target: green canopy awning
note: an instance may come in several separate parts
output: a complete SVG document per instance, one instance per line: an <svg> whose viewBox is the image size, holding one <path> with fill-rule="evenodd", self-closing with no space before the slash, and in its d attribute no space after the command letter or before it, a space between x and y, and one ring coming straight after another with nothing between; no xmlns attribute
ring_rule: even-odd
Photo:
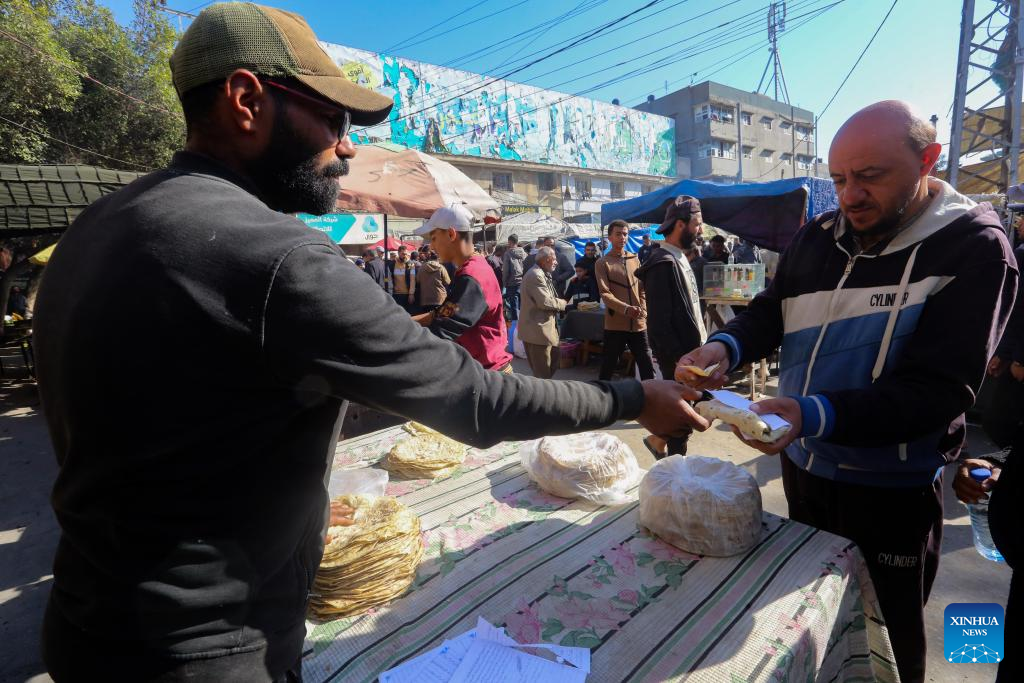
<svg viewBox="0 0 1024 683"><path fill-rule="evenodd" d="M136 172L112 170L92 166L70 165L0 165L0 239L63 232L84 208L104 195L114 192L142 175Z"/></svg>

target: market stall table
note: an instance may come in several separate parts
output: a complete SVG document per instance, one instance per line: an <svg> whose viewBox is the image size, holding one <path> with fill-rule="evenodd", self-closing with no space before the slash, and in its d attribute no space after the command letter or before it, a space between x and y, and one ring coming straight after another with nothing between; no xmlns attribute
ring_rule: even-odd
<svg viewBox="0 0 1024 683"><path fill-rule="evenodd" d="M728 559L690 555L642 533L637 527L637 504L608 508L554 497L535 488L520 465L518 443L503 443L486 450L471 449L463 466L451 477L437 481L392 481L387 489L421 517L426 552L411 591L401 599L365 615L320 623L308 622L303 659L303 680L318 682L376 681L378 674L475 626L478 615L504 628L520 642L548 642L587 647L593 651L590 683L630 681L675 681L864 680L897 681L889 640L860 551L848 540L766 513L761 542L750 551ZM404 433L399 427L338 443L334 468L368 466L377 462Z"/></svg>
<svg viewBox="0 0 1024 683"><path fill-rule="evenodd" d="M716 308L719 305L747 307L753 299L741 297L700 296L701 300L706 303L705 322L705 328L710 333L713 327L717 329L723 329L726 323ZM767 385L768 371L766 359L761 359L756 369L752 363L750 371L750 400L755 401L764 393ZM757 391L758 374L760 376L761 392Z"/></svg>
<svg viewBox="0 0 1024 683"><path fill-rule="evenodd" d="M604 309L593 311L586 311L576 310L568 311L562 325L560 332L562 339L575 339L583 341L581 362L582 366L587 364L590 353L595 352L598 348L595 344L603 341L604 335Z"/></svg>

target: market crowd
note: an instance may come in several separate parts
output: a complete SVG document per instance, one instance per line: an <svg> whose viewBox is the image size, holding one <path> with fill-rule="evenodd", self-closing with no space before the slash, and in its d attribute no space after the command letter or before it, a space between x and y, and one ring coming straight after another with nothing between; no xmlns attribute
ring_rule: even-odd
<svg viewBox="0 0 1024 683"><path fill-rule="evenodd" d="M1024 318L1014 309L1019 267L997 213L931 175L940 151L934 129L899 101L871 103L841 126L828 155L840 208L808 219L779 258L768 287L720 329L707 329L700 299L703 270L713 263L752 263L764 258L755 245L716 235L704 244L702 202L691 195L671 198L653 241L647 236L636 253L627 247L631 225L613 220L579 258L553 237L477 247L474 215L462 205L442 206L420 227L421 249L367 250L355 265L330 240L288 214L330 212L355 150L349 130L386 121L394 101L347 80L299 15L246 3L217 3L203 10L183 34L170 62L188 129L187 142L169 165L92 204L68 229L48 266L33 313L39 389L60 469L51 500L61 529L43 635L44 662L55 680L109 680L124 671L139 681L300 681L305 608L330 515L325 480L349 400L423 423L472 446L604 428L622 419L639 421L654 457L685 453L690 435L710 426L692 407L703 389L721 387L735 370L781 350L779 396L754 405L755 412L780 414L793 428L776 443L747 442L780 458L791 518L854 540L865 555L903 681L925 681L924 607L938 567L945 465L957 461L966 437L965 417L987 372L1006 395L999 439L1009 448L982 483L966 476L970 461L959 464L952 485L966 502L991 496L992 534L1011 567L1020 561L1019 459L1024 353ZM562 315L599 315L604 341L598 381L552 381L560 362ZM1005 642L1022 643L1019 571L1011 579ZM513 373L508 329L514 325L534 377ZM1011 650L1000 665L999 681L1023 681L1020 652ZM627 348L639 377L613 378ZM130 327L95 325L113 312ZM101 358L117 355L117 373Z"/></svg>

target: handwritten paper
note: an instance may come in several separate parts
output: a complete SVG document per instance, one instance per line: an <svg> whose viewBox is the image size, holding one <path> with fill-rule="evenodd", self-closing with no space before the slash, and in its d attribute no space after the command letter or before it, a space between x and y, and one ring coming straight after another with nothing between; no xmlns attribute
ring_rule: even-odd
<svg viewBox="0 0 1024 683"><path fill-rule="evenodd" d="M590 649L543 643L519 644L503 631L479 616L476 628L444 642L438 647L381 674L378 679L379 683L470 683L475 680L484 683L506 682L541 683L582 683L590 671ZM557 661L520 651L529 648L550 652Z"/></svg>
<svg viewBox="0 0 1024 683"><path fill-rule="evenodd" d="M552 662L545 659L521 652L514 648L506 647L492 641L476 640L468 651L450 680L450 683L494 683L498 681L505 683L584 683L588 674L584 671Z"/></svg>

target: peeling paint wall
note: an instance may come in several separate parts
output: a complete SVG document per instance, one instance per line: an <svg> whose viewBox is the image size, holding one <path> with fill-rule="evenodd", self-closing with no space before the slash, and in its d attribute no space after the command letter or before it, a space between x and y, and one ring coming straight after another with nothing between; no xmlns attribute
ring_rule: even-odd
<svg viewBox="0 0 1024 683"><path fill-rule="evenodd" d="M671 118L508 81L497 81L485 76L329 43L320 43L351 80L393 98L395 105L387 122L353 132L356 142L387 141L427 152L540 163L597 170L670 177L675 177L675 122Z"/></svg>

